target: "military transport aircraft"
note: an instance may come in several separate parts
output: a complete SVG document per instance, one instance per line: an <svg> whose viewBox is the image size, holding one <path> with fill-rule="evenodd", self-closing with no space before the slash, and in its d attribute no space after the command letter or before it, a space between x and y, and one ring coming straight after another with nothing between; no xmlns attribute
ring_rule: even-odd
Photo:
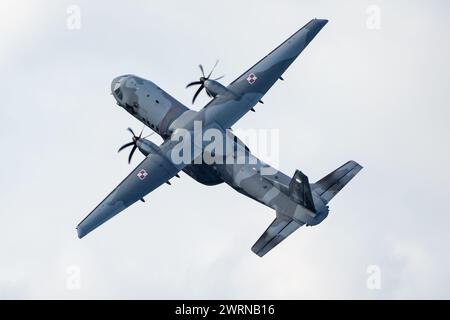
<svg viewBox="0 0 450 320"><path fill-rule="evenodd" d="M119 151L132 146L128 161L137 149L147 157L76 227L80 239L114 216L151 192L174 177L178 177L179 171L183 171L197 181L206 185L214 185L224 182L239 192L275 210L276 218L253 246L252 251L258 255L263 256L302 225L313 226L323 221L328 215L328 202L363 168L353 160L348 162L318 181L310 184L307 177L298 169L292 178L256 158L244 144L232 133L231 128L234 124L257 104L277 80L282 80L283 73L326 24L327 20L313 19L226 87L211 77L212 69L207 76L201 64L199 65L202 75L199 80L191 83L186 87L199 86L193 98L193 103L203 89L213 99L199 111L191 110L164 91L152 82L133 75L119 76L112 81L111 90L117 104L162 137L164 141L159 147L141 134L137 135L130 129L132 141L121 147ZM213 130L223 134L224 145L230 145L234 147L220 150L210 150L204 140L191 139L191 135L208 130ZM239 162L235 153L238 148L247 160ZM200 161L208 156L211 161ZM182 156L182 162L174 155Z"/></svg>

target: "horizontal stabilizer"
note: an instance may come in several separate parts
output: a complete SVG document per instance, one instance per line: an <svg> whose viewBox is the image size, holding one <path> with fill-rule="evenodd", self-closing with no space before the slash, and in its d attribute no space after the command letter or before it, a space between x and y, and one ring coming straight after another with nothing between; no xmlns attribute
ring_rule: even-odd
<svg viewBox="0 0 450 320"><path fill-rule="evenodd" d="M291 219L282 217L276 217L275 219L263 234L253 246L252 251L256 254L261 257L263 256L291 234L296 230L302 225Z"/></svg>
<svg viewBox="0 0 450 320"><path fill-rule="evenodd" d="M312 185L314 192L321 196L322 199L328 203L356 174L360 171L363 167L354 161L350 161L345 164L332 172Z"/></svg>

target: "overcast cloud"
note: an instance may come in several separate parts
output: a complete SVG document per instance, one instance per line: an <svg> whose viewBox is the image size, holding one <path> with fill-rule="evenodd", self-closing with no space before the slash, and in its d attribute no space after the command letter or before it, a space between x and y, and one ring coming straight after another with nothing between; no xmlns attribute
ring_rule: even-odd
<svg viewBox="0 0 450 320"><path fill-rule="evenodd" d="M1 100L0 221L0 298L287 298L450 298L449 212L450 170L449 136L450 26L448 1L174 1L0 1L0 85ZM365 168L330 204L331 214L320 226L300 229L262 259L249 250L275 216L272 210L239 194L224 184L213 187L202 186L185 174L147 196L147 202L134 205L82 240L77 239L75 227L143 158L138 154L129 167L125 154L117 154L118 147L130 139L125 127L142 128L140 123L114 104L109 85L114 76L131 73L150 79L189 107L193 92L183 87L199 77L198 63L203 63L207 69L220 58L217 74L226 74L223 83L228 83L315 16L331 20L310 45L265 97L265 103L237 123L234 128L280 129L280 169L290 175L299 167L313 182L350 159L360 162ZM69 31L67 8L74 4L81 9L81 29ZM381 288L375 291L367 287L368 267L375 265L381 272ZM367 28L368 10L381 9L380 29ZM199 110L208 100L203 93L193 108Z"/></svg>

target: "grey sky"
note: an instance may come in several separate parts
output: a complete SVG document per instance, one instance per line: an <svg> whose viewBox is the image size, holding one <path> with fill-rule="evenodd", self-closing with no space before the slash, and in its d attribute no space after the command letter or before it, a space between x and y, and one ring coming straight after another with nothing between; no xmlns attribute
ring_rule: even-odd
<svg viewBox="0 0 450 320"><path fill-rule="evenodd" d="M0 83L2 96L0 138L3 155L0 168L1 221L0 246L0 298L449 298L450 282L449 228L450 221L448 203L450 186L449 119L450 41L449 36L448 1L226 1L213 5L208 1L79 1L23 1L2 0L0 4ZM208 70L219 57L218 75L225 74L223 84L231 81L313 17L331 20L284 76L287 81L275 85L255 112L242 119L235 128L280 128L280 170L292 175L298 167L314 181L352 158L365 167L332 202L328 219L315 228L302 228L261 260L249 249L273 219L274 212L222 185L206 188L184 174L170 186L164 186L101 227L81 241L76 237L75 225L99 203L143 157L137 155L129 167L125 154L117 155L117 148L130 139L125 127L142 128L136 120L116 106L110 92L110 81L117 75L132 73L153 81L191 108L192 90L184 90L185 85L199 77L198 63L203 63ZM81 8L81 30L68 30L66 8L73 3ZM381 10L381 30L367 29L367 6L376 4ZM378 265L381 271L381 290L369 290L366 285L369 265ZM66 287L72 265L81 271L81 287L73 291ZM208 101L202 93L193 109L199 109Z"/></svg>

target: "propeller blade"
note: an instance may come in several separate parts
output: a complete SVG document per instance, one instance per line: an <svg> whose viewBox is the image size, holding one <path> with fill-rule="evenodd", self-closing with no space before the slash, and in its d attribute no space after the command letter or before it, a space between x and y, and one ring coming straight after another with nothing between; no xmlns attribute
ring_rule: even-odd
<svg viewBox="0 0 450 320"><path fill-rule="evenodd" d="M151 132L151 133L147 135L142 139L145 139L153 135L155 132Z"/></svg>
<svg viewBox="0 0 450 320"><path fill-rule="evenodd" d="M137 148L137 145L134 145L131 151L128 159L128 162L130 165L131 159L134 153Z"/></svg>
<svg viewBox="0 0 450 320"><path fill-rule="evenodd" d="M126 129L134 136L136 136L133 130L129 127Z"/></svg>
<svg viewBox="0 0 450 320"><path fill-rule="evenodd" d="M200 81L196 81L189 83L186 87L186 88L190 87L194 85L200 85L203 83Z"/></svg>
<svg viewBox="0 0 450 320"><path fill-rule="evenodd" d="M217 65L219 61L220 60L216 60L216 62L210 72L206 78L209 79L209 78L213 72Z"/></svg>
<svg viewBox="0 0 450 320"><path fill-rule="evenodd" d="M215 81L222 79L223 78L224 78L225 75L223 75L217 78L212 79Z"/></svg>
<svg viewBox="0 0 450 320"><path fill-rule="evenodd" d="M199 88L194 95L192 102L193 105L197 97L201 91L204 87L203 83Z"/></svg>
<svg viewBox="0 0 450 320"><path fill-rule="evenodd" d="M203 76L204 78L205 76L205 75L203 67L200 63L199 66L199 67Z"/></svg>
<svg viewBox="0 0 450 320"><path fill-rule="evenodd" d="M134 142L130 142L128 143L127 143L122 146L118 149L118 153L119 152L128 147L134 144Z"/></svg>

